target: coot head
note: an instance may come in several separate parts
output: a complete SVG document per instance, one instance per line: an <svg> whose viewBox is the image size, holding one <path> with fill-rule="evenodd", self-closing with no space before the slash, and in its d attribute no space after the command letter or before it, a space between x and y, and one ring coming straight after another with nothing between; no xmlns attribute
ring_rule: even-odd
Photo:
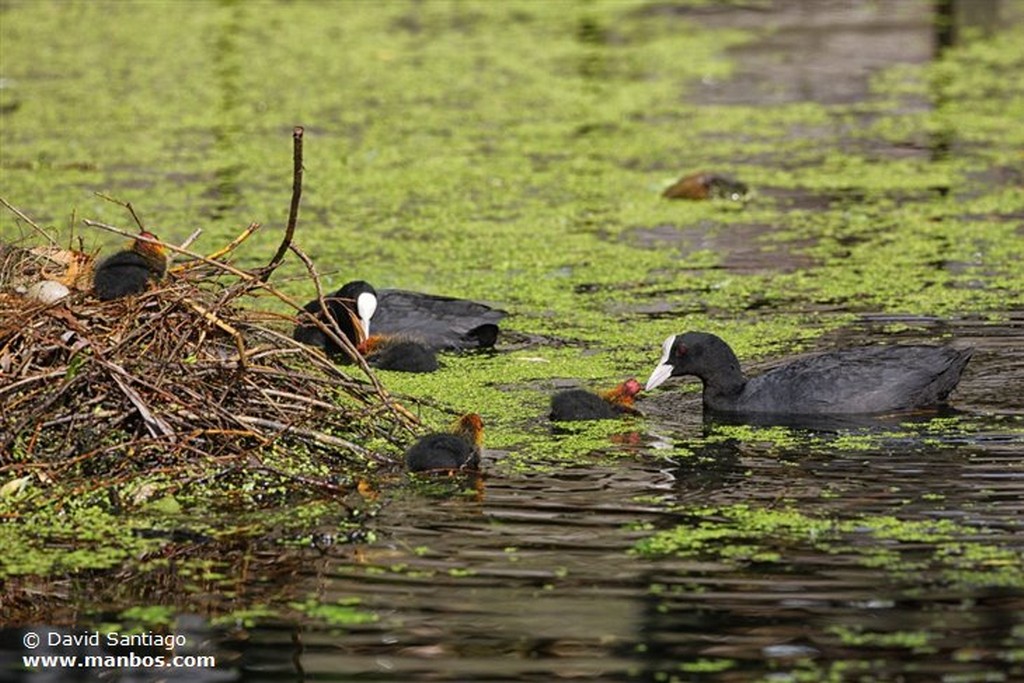
<svg viewBox="0 0 1024 683"><path fill-rule="evenodd" d="M453 433L461 437L478 448L482 447L483 437L483 422L481 416L475 413L469 413L459 418L453 427Z"/></svg>
<svg viewBox="0 0 1024 683"><path fill-rule="evenodd" d="M733 352L725 342L713 334L698 332L689 332L671 336L663 343L662 356L647 382L645 389L650 390L658 386L671 377L691 375L707 380L711 374L742 377L738 360Z"/></svg>
<svg viewBox="0 0 1024 683"><path fill-rule="evenodd" d="M377 309L377 293L369 283L360 280L347 283L338 290L324 297L330 317L334 320L342 334L354 345L358 345L366 340L370 333L370 322ZM301 314L293 336L298 341L319 347L330 355L341 354L342 348L326 336L319 328ZM330 326L330 322L324 318L319 299L315 299L304 305L304 310Z"/></svg>
<svg viewBox="0 0 1024 683"><path fill-rule="evenodd" d="M603 394L603 397L610 403L625 407L632 406L635 397L641 392L643 388L637 380L631 377Z"/></svg>
<svg viewBox="0 0 1024 683"><path fill-rule="evenodd" d="M160 278L164 276L166 272L167 262L167 249L159 242L159 238L154 234L148 231L141 231L139 235L142 239L136 239L133 244L132 250L143 257L156 277Z"/></svg>
<svg viewBox="0 0 1024 683"><path fill-rule="evenodd" d="M333 316L341 326L345 318L354 325L359 325L355 329L355 336L349 336L354 343L359 343L370 336L370 323L378 304L377 294L375 290L369 283L360 280L349 282L344 285L326 300ZM343 327L343 331L349 332Z"/></svg>

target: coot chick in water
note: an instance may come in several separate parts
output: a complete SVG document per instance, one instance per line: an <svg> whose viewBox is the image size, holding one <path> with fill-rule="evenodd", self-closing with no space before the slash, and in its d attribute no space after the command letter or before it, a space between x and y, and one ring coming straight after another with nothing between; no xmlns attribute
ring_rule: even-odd
<svg viewBox="0 0 1024 683"><path fill-rule="evenodd" d="M662 358L645 385L649 391L672 376L694 375L703 383L703 405L706 412L737 414L815 415L838 414L874 414L934 406L943 402L956 386L973 350L969 348L960 350L945 346L905 345L857 347L799 359L751 379L745 378L733 350L719 337L709 333L689 332L668 338L664 343Z"/></svg>
<svg viewBox="0 0 1024 683"><path fill-rule="evenodd" d="M354 345L358 345L370 336L371 319L374 332L385 337L414 341L432 350L460 350L491 347L495 344L499 333L498 323L508 313L474 301L391 289L378 291L363 280L348 283L325 299L331 316ZM312 323L301 320L294 333L295 340L319 347L330 355L340 354L342 350ZM323 316L319 300L312 300L303 308L315 316Z"/></svg>
<svg viewBox="0 0 1024 683"><path fill-rule="evenodd" d="M634 398L643 388L634 378L630 378L610 390L597 394L581 389L574 389L560 392L552 396L550 417L551 421L574 421L616 419L625 414L634 414L638 412L633 406Z"/></svg>
<svg viewBox="0 0 1024 683"><path fill-rule="evenodd" d="M435 372L439 366L436 354L434 350L414 340L379 335L375 335L370 337L357 347L359 351L366 359L369 365L380 369L403 372L420 373Z"/></svg>
<svg viewBox="0 0 1024 683"><path fill-rule="evenodd" d="M405 455L406 466L412 473L432 470L475 470L479 468L481 447L483 438L483 424L479 414L471 413L459 418L450 433L435 433L424 436L408 449Z"/></svg>
<svg viewBox="0 0 1024 683"><path fill-rule="evenodd" d="M120 251L103 260L96 268L93 277L93 287L95 295L101 300L106 301L144 292L150 283L162 279L166 273L167 263L166 250L162 245L136 238L129 250ZM158 239L154 234L143 230L138 235L143 238Z"/></svg>
<svg viewBox="0 0 1024 683"><path fill-rule="evenodd" d="M371 320L378 306L377 294L373 287L364 281L352 281L344 285L335 292L324 297L330 318L334 320L342 333L353 346L358 346L369 337ZM318 347L331 357L343 354L341 346L332 340L310 321L302 315L293 334L294 339L300 342ZM305 311L331 327L323 313L319 299L314 299L304 306Z"/></svg>

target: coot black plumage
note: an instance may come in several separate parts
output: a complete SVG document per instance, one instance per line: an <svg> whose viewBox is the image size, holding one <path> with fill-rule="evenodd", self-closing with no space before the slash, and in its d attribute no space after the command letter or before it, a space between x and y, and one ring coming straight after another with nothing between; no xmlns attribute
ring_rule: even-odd
<svg viewBox="0 0 1024 683"><path fill-rule="evenodd" d="M385 289L378 292L378 308L374 319L375 331L385 335L395 335L414 339L436 350L461 350L492 347L496 342L499 331L498 323L507 315L505 311L469 300L394 289Z"/></svg>
<svg viewBox="0 0 1024 683"><path fill-rule="evenodd" d="M483 438L483 424L479 414L471 413L460 418L455 424L451 432L430 434L423 437L407 450L405 457L407 467L410 471L417 472L433 470L475 470L479 468L481 447Z"/></svg>
<svg viewBox="0 0 1024 683"><path fill-rule="evenodd" d="M689 332L667 338L663 346L663 356L647 382L646 389L652 389L672 376L694 375L703 382L703 404L706 411L728 413L811 415L820 414L874 414L932 406L942 403L955 387L973 349L957 349L947 346L906 345L857 347L799 359L751 379L745 378L733 350L721 338L709 333Z"/></svg>
<svg viewBox="0 0 1024 683"><path fill-rule="evenodd" d="M167 266L166 250L161 244L138 239L133 242L131 249L118 252L105 259L97 266L93 275L93 290L98 299L106 301L144 292L151 282L158 281L165 275ZM153 239L159 239L153 234L144 230L139 237Z"/></svg>
<svg viewBox="0 0 1024 683"><path fill-rule="evenodd" d="M581 389L566 390L553 395L551 399L551 411L549 417L552 421L573 421L615 419L625 414L638 412L633 407L634 397L643 389L635 379L630 378L608 391L598 394Z"/></svg>

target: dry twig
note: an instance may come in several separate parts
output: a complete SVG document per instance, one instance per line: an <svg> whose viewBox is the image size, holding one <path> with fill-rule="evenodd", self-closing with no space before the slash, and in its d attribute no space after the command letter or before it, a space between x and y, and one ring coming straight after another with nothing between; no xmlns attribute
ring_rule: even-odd
<svg viewBox="0 0 1024 683"><path fill-rule="evenodd" d="M260 275L260 280L266 282L283 260L292 242L297 223L302 190L303 164L303 139L304 129L300 126L296 126L293 131L293 177L292 194L288 221L283 239L277 251Z"/></svg>

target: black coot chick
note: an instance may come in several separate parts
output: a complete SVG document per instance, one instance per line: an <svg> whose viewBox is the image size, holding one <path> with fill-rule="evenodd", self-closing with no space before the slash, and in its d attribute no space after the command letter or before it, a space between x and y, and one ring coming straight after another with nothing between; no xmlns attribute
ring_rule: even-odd
<svg viewBox="0 0 1024 683"><path fill-rule="evenodd" d="M694 375L703 382L703 405L706 412L740 414L816 415L837 414L875 414L933 406L942 403L955 387L973 349L958 350L947 346L904 345L857 347L796 360L749 380L742 374L738 360L731 348L719 337L709 333L689 332L668 338L664 343L662 358L645 385L649 391L672 376Z"/></svg>
<svg viewBox="0 0 1024 683"><path fill-rule="evenodd" d="M642 387L634 378L630 378L608 391L597 394L581 389L562 391L552 396L550 417L551 421L574 421L616 419L625 414L634 414L638 412L633 406L635 396L641 391Z"/></svg>
<svg viewBox="0 0 1024 683"><path fill-rule="evenodd" d="M423 437L407 450L405 457L407 467L410 471L417 472L436 470L475 470L479 468L481 447L483 438L483 424L479 414L471 413L460 418L455 424L451 432L430 434Z"/></svg>
<svg viewBox="0 0 1024 683"><path fill-rule="evenodd" d="M375 332L385 335L393 335L418 341L435 350L463 350L494 347L499 333L498 323L507 315L505 311L469 300L394 289L386 289L378 292L378 307L374 320Z"/></svg>
<svg viewBox="0 0 1024 683"><path fill-rule="evenodd" d="M435 372L439 367L437 356L434 350L417 341L382 335L375 335L370 337L357 347L359 351L366 359L368 364L379 369L403 372L418 373Z"/></svg>
<svg viewBox="0 0 1024 683"><path fill-rule="evenodd" d="M93 291L100 300L107 301L144 292L151 282L158 281L164 277L167 267L167 259L165 247L157 243L136 239L129 250L120 251L103 260L96 268L93 277ZM140 237L152 239L158 239L154 234L142 230Z"/></svg>
<svg viewBox="0 0 1024 683"><path fill-rule="evenodd" d="M378 306L377 294L373 287L364 281L353 281L344 285L337 291L324 297L330 318L334 320L342 333L353 346L357 346L366 340L370 333L370 322ZM343 355L342 348L317 327L304 315L300 315L299 322L293 334L294 339L300 342L318 347L330 356ZM305 311L331 327L330 323L324 315L319 300L315 298L304 306Z"/></svg>

